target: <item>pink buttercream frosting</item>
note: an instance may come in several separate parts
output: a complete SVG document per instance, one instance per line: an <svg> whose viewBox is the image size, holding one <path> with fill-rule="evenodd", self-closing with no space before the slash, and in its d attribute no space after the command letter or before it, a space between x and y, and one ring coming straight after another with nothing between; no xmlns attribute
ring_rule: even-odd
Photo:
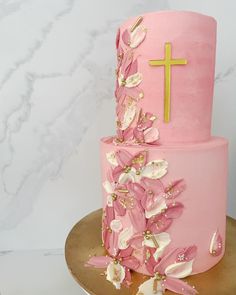
<svg viewBox="0 0 236 295"><path fill-rule="evenodd" d="M137 86L143 94L143 98L140 99L137 104L139 108L146 112L150 112L157 116L157 125L160 132L160 143L177 142L197 142L209 140L211 132L211 121L212 103L214 79L216 36L216 21L211 17L196 13L191 12L171 11L162 11L143 15L143 22L139 25L146 29L146 35L144 40L136 47L132 49L133 53L133 60L137 61L138 66L137 70L142 76L141 82ZM173 60L179 58L188 60L186 65L175 65L171 67L171 102L170 123L164 123L164 89L165 81L164 66L149 66L149 60L158 59L163 59L165 54L165 43L171 42ZM124 37L122 37L125 31L130 29L138 17L134 17L123 24L120 28L119 33L119 48L125 51L130 50ZM130 91L135 91L135 88L126 88Z"/></svg>

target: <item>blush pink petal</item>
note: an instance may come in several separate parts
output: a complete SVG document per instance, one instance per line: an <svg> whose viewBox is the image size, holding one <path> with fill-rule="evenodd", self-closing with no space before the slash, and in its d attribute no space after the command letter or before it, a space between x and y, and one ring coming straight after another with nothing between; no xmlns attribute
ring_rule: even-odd
<svg viewBox="0 0 236 295"><path fill-rule="evenodd" d="M131 278L131 274L129 270L126 268L125 271L125 275L124 284L128 285L126 286L129 287L132 283Z"/></svg>
<svg viewBox="0 0 236 295"><path fill-rule="evenodd" d="M175 180L175 181L171 183L171 191L169 187L166 187L165 189L165 193L167 193L170 199L171 198L175 198L181 193L185 190L186 186L186 185L183 179L179 179L181 180Z"/></svg>
<svg viewBox="0 0 236 295"><path fill-rule="evenodd" d="M120 29L118 29L116 36L116 49L120 48L119 47L120 39Z"/></svg>
<svg viewBox="0 0 236 295"><path fill-rule="evenodd" d="M124 216L126 214L126 210L122 204L120 202L118 198L117 200L113 202L113 205L116 212L118 216Z"/></svg>
<svg viewBox="0 0 236 295"><path fill-rule="evenodd" d="M131 238L128 242L129 246L130 244L131 246L139 249L143 247L143 241L144 239L142 233L138 234L137 234Z"/></svg>
<svg viewBox="0 0 236 295"><path fill-rule="evenodd" d="M120 166L125 167L126 165L130 165L131 162L133 157L132 154L131 154L125 150L120 150L116 152L116 157L117 161Z"/></svg>
<svg viewBox="0 0 236 295"><path fill-rule="evenodd" d="M122 172L123 174L124 168L120 166L118 166L114 168L112 172L112 176L115 182L117 182L119 178L119 177L121 174Z"/></svg>
<svg viewBox="0 0 236 295"><path fill-rule="evenodd" d="M106 218L105 216L108 227L109 226L111 221L114 220L115 216L114 212L114 208L112 207L106 206L105 210Z"/></svg>
<svg viewBox="0 0 236 295"><path fill-rule="evenodd" d="M134 136L136 140L140 143L144 143L145 139L144 140L144 135L143 131L141 131L136 127L135 126L133 133L134 131Z"/></svg>
<svg viewBox="0 0 236 295"><path fill-rule="evenodd" d="M131 63L131 65L129 69L129 76L136 74L138 71L138 63L137 59L135 60Z"/></svg>
<svg viewBox="0 0 236 295"><path fill-rule="evenodd" d="M146 221L144 211L140 208L138 203L137 203L135 208L128 211L128 212L130 218L131 224L137 232L142 232L146 227Z"/></svg>
<svg viewBox="0 0 236 295"><path fill-rule="evenodd" d="M134 249L130 246L127 248L119 251L119 252L118 256L122 258L128 257L132 255Z"/></svg>
<svg viewBox="0 0 236 295"><path fill-rule="evenodd" d="M122 262L120 263L124 266L130 269L135 270L140 266L140 263L138 259L134 257L130 256L132 257L123 258Z"/></svg>
<svg viewBox="0 0 236 295"><path fill-rule="evenodd" d="M183 205L183 204L179 202L175 202L175 203L168 204L166 212L164 214L165 217L168 218L174 219L180 217L183 211L184 206Z"/></svg>
<svg viewBox="0 0 236 295"><path fill-rule="evenodd" d="M134 195L137 200L141 200L143 197L145 193L145 191L143 187L138 183L133 183L131 182L127 184L127 187L129 191L133 194L134 194Z"/></svg>
<svg viewBox="0 0 236 295"><path fill-rule="evenodd" d="M176 261L181 261L180 258L183 254L184 258L184 261L189 261L193 260L196 256L197 252L197 247L194 245L192 245L192 246L184 248L177 254Z"/></svg>
<svg viewBox="0 0 236 295"><path fill-rule="evenodd" d="M122 37L122 39L126 46L129 46L130 42L130 34L127 29L123 32Z"/></svg>
<svg viewBox="0 0 236 295"><path fill-rule="evenodd" d="M92 266L98 268L106 268L108 264L112 261L112 258L107 256L94 256L90 258L85 265L86 266Z"/></svg>
<svg viewBox="0 0 236 295"><path fill-rule="evenodd" d="M156 234L166 231L171 225L172 223L172 219L167 218L161 214L159 214L149 219L148 222L147 226L150 231Z"/></svg>
<svg viewBox="0 0 236 295"><path fill-rule="evenodd" d="M165 281L163 281L165 289L167 289L178 294L187 295L194 295L198 293L197 290L192 287L185 282L179 279L168 277L167 277Z"/></svg>
<svg viewBox="0 0 236 295"><path fill-rule="evenodd" d="M137 101L142 97L139 97L143 95L143 93L142 89L141 89L137 86L133 87L126 88L128 87L122 87L125 88L125 95L130 97Z"/></svg>

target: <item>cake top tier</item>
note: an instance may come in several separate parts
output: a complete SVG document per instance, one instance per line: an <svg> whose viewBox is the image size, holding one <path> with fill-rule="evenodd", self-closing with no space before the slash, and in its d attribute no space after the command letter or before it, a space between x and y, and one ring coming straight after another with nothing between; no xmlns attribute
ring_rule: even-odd
<svg viewBox="0 0 236 295"><path fill-rule="evenodd" d="M117 103L117 133L116 142L131 144L152 144L182 142L197 142L209 140L211 133L211 120L214 79L216 35L216 21L211 17L192 12L170 11L163 11L146 14L132 18L123 24L118 31L116 42L118 63L117 70L117 82L115 94Z"/></svg>

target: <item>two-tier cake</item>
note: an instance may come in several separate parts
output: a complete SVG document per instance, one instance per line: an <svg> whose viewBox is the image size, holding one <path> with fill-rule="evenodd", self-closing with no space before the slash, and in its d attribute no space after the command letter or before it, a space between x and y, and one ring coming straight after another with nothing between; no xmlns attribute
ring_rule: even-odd
<svg viewBox="0 0 236 295"><path fill-rule="evenodd" d="M227 140L211 136L211 121L214 78L216 38L216 21L211 17L191 12L165 11L150 13L128 20L118 30L116 42L118 66L116 71L117 79L115 94L116 98L116 117L117 132L116 136L101 139L102 178L104 195L103 202L102 237L106 255L91 257L86 266L106 268L106 277L118 290L122 283L128 287L132 282L132 271L140 272L150 277L140 286L137 295L161 294L167 289L180 294L197 294L196 289L181 279L190 275L206 271L215 265L224 255L225 239L227 181Z"/></svg>

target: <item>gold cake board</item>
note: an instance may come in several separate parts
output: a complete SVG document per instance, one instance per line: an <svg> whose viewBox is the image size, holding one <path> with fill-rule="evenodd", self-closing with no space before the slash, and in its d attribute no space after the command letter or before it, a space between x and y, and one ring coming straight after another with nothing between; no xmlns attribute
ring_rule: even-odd
<svg viewBox="0 0 236 295"><path fill-rule="evenodd" d="M138 289L138 287L147 277L138 273L132 273L132 279L133 283L130 288L122 287L121 290L116 290L112 284L106 280L103 269L88 268L84 266L90 255L104 255L104 251L101 240L101 219L102 211L101 209L91 213L85 217L74 226L67 238L65 248L65 256L68 267L72 275L82 288L92 295L135 295ZM198 291L200 295L236 295L236 220L229 217L227 218L226 252L223 259L215 266L206 272L189 277L185 280L191 285L194 285ZM166 291L165 294L175 294L172 292Z"/></svg>

